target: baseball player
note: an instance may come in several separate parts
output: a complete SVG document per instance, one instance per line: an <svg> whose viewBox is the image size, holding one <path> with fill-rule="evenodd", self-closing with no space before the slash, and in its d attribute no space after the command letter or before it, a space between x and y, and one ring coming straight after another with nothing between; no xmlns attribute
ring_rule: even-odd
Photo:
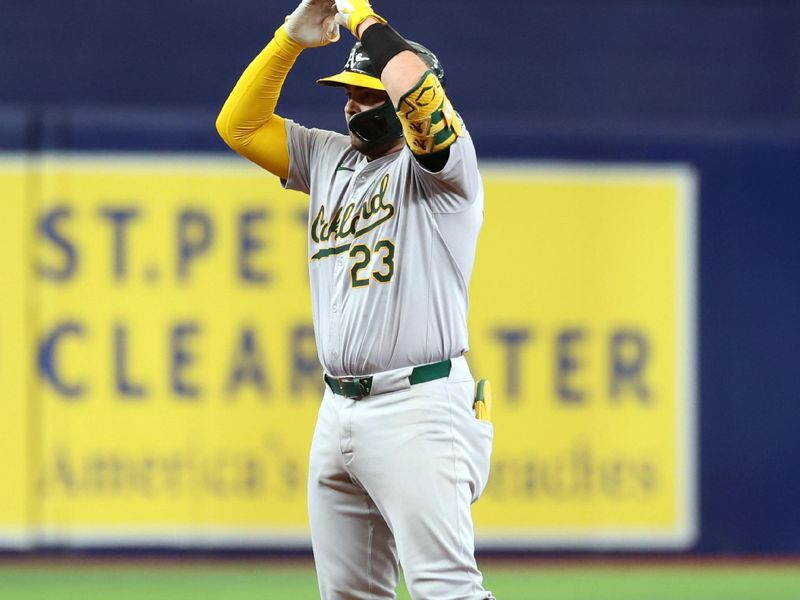
<svg viewBox="0 0 800 600"><path fill-rule="evenodd" d="M362 0L303 0L241 76L217 119L217 130L231 148L280 178L285 187L309 194L308 257L315 336L326 385L310 451L308 505L312 542L321 596L325 600L394 598L401 564L410 593L415 600L472 600L494 598L484 587L474 556L474 536L470 508L487 484L493 432L491 423L474 410L474 381L466 362L468 289L483 212L483 190L472 140L446 94L442 66L430 51L403 38ZM357 38L342 72L317 82L344 89L348 135L304 127L273 113L282 85L297 56L306 48L324 46L338 39L341 24Z"/></svg>

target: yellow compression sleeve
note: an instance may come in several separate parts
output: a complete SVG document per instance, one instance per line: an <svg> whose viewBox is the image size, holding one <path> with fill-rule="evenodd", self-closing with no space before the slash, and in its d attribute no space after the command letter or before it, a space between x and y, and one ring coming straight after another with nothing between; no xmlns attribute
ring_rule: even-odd
<svg viewBox="0 0 800 600"><path fill-rule="evenodd" d="M217 130L224 141L236 152L281 178L286 180L289 170L289 158L284 119L274 113L283 82L303 47L292 40L281 25L273 39L245 70L223 106L216 122Z"/></svg>

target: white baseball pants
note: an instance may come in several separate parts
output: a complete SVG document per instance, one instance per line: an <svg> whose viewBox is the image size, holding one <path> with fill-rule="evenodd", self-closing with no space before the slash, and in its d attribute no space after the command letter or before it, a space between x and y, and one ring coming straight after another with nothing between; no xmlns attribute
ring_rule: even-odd
<svg viewBox="0 0 800 600"><path fill-rule="evenodd" d="M476 420L473 412L474 382L464 358L453 359L449 377L423 383L354 400L333 393L327 387L320 410L310 453L308 500L313 550L322 600L394 600L400 562L411 597L415 600L474 600L494 598L482 585L482 578L474 557L474 537L470 506L481 494L488 480L493 431L492 424Z"/></svg>

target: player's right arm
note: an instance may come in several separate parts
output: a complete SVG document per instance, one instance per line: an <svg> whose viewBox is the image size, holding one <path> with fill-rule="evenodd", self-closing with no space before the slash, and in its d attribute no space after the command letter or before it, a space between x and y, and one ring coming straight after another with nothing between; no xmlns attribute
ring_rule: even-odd
<svg viewBox="0 0 800 600"><path fill-rule="evenodd" d="M245 70L223 106L216 122L217 131L225 142L236 152L284 180L289 177L289 154L284 120L274 112L282 86L289 71L304 48L323 46L338 39L338 27L334 21L335 11L328 0L303 0L295 11L287 18L286 23L277 30L273 39Z"/></svg>

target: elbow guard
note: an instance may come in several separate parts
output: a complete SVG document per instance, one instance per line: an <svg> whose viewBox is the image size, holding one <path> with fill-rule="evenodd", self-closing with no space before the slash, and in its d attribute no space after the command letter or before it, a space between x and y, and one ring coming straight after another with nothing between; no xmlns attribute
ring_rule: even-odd
<svg viewBox="0 0 800 600"><path fill-rule="evenodd" d="M399 101L397 113L403 128L403 135L411 151L417 155L433 154L451 146L462 133L462 123L446 95L442 84L432 71L428 70L422 77L416 86L404 95Z"/></svg>

